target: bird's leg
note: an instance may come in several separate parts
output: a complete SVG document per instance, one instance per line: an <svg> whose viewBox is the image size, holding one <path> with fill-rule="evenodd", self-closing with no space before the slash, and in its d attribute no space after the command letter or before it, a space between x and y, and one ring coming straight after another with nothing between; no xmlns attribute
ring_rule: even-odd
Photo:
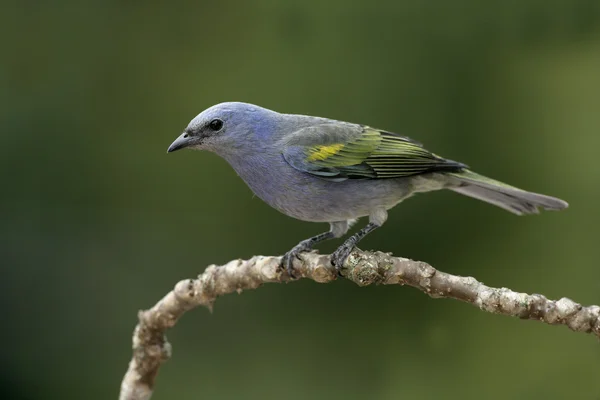
<svg viewBox="0 0 600 400"><path fill-rule="evenodd" d="M331 262L335 267L339 275L341 269L343 266L345 261L357 243L361 240L368 234L377 228L383 225L387 219L387 210L382 207L373 209L369 215L369 223L364 227L345 241L331 256Z"/></svg>
<svg viewBox="0 0 600 400"><path fill-rule="evenodd" d="M312 250L315 245L323 241L343 236L349 230L349 221L330 222L331 230L320 234L302 241L288 252L282 257L282 265L293 279L294 278L293 263L294 259L299 257L300 253Z"/></svg>
<svg viewBox="0 0 600 400"><path fill-rule="evenodd" d="M333 232L329 231L312 237L307 239L300 242L283 256L282 263L288 273L290 277L294 278L293 264L294 259L298 257L300 253L305 252L312 250L313 246L320 242L330 239L334 238Z"/></svg>
<svg viewBox="0 0 600 400"><path fill-rule="evenodd" d="M370 222L355 234L350 237L332 254L331 259L332 264L333 264L338 272L338 274L345 261L352 251L358 242L364 238L368 234L380 226L380 225L373 222Z"/></svg>
<svg viewBox="0 0 600 400"><path fill-rule="evenodd" d="M337 249L334 252L331 256L331 262L335 267L339 275L341 269L343 266L345 261L352 251L358 242L364 238L368 234L382 225L372 222L370 222L355 234L350 237Z"/></svg>

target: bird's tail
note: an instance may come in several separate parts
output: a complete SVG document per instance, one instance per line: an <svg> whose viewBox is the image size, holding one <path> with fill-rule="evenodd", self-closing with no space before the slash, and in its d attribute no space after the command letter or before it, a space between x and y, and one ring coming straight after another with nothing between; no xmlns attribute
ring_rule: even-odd
<svg viewBox="0 0 600 400"><path fill-rule="evenodd" d="M525 191L473 172L467 169L458 172L446 173L453 181L449 189L467 196L475 198L498 206L518 215L538 213L538 206L548 210L560 210L568 207L568 203L560 199L540 194Z"/></svg>

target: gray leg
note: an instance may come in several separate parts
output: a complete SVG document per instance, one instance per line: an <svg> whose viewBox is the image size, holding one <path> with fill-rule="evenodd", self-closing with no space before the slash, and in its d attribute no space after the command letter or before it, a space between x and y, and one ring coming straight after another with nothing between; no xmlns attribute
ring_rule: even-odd
<svg viewBox="0 0 600 400"><path fill-rule="evenodd" d="M364 227L345 241L331 256L331 262L339 273L344 264L345 261L359 241L363 239L368 234L379 227L383 225L387 218L387 211L384 209L376 209L370 215L370 222Z"/></svg>
<svg viewBox="0 0 600 400"><path fill-rule="evenodd" d="M293 263L294 259L299 257L300 253L312 250L315 245L323 241L343 236L349 229L349 221L330 222L330 231L323 233L302 241L283 256L282 261L283 266L291 277L294 278Z"/></svg>
<svg viewBox="0 0 600 400"><path fill-rule="evenodd" d="M370 221L366 226L346 240L339 248L335 250L331 257L331 263L335 266L338 273L342 267L345 261L352 251L358 242L363 239L366 235L374 230L380 226Z"/></svg>

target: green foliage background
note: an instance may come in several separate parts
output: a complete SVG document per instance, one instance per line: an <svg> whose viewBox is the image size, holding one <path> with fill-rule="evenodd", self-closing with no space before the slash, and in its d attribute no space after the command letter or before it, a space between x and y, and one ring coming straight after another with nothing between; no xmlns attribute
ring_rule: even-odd
<svg viewBox="0 0 600 400"><path fill-rule="evenodd" d="M456 1L180 1L3 1L0 19L0 153L0 237L2 328L0 335L0 397L10 399L114 399L131 353L131 335L138 309L151 306L180 279L195 276L208 265L259 254L280 255L297 242L327 227L292 220L260 202L221 158L211 154L186 151L167 156L166 148L193 116L214 103L235 100L251 102L283 112L310 114L369 124L415 137L437 153L470 164L475 170L527 189L562 197L572 205L566 212L519 218L494 207L449 192L420 195L393 210L385 228L368 237L362 246L426 261L447 272L474 276L487 284L600 304L600 269L598 265L600 178L600 2L594 0ZM557 327L487 314L455 301L433 300L410 288L388 287L359 288L345 281L323 286L309 281L269 286L218 300L213 315L202 309L189 313L169 335L175 354L160 372L155 399L527 399L600 399L600 352L596 338ZM330 252L337 242L320 247Z"/></svg>

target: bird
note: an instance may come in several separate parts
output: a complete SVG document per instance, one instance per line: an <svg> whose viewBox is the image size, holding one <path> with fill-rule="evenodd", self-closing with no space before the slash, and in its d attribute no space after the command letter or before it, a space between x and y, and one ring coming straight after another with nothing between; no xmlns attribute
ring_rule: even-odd
<svg viewBox="0 0 600 400"><path fill-rule="evenodd" d="M360 240L386 222L389 209L416 193L447 189L497 206L517 215L538 213L540 208L548 210L560 210L568 207L567 202L557 198L526 191L473 172L466 164L444 158L425 149L423 144L406 136L370 126L311 116L280 113L252 104L240 102L225 102L214 105L198 114L168 148L168 153L185 148L214 152L226 161L258 197L272 207L286 215L303 221L329 223L330 230L301 241L282 257L282 265L291 278L295 277L293 263L304 252L311 251L315 245L326 240L343 237L355 221L362 217L368 217L368 223L356 233L345 240L331 255L331 262L339 275L346 260Z"/></svg>

